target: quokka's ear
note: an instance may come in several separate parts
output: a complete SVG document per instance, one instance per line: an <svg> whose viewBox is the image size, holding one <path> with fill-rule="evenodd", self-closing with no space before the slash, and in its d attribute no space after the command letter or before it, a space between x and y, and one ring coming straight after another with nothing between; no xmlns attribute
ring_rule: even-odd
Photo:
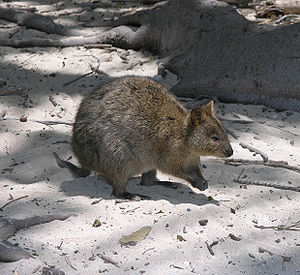
<svg viewBox="0 0 300 275"><path fill-rule="evenodd" d="M191 114L191 118L193 123L204 121L208 115L213 115L214 113L214 103L211 99L211 101L205 105L192 109Z"/></svg>
<svg viewBox="0 0 300 275"><path fill-rule="evenodd" d="M205 120L207 115L206 111L203 108L203 106L199 107L197 107L193 109L192 108L191 115L191 119L193 124L195 124L200 123L200 122Z"/></svg>
<svg viewBox="0 0 300 275"><path fill-rule="evenodd" d="M210 100L209 103L208 103L202 107L208 114L214 114L214 104L213 100Z"/></svg>

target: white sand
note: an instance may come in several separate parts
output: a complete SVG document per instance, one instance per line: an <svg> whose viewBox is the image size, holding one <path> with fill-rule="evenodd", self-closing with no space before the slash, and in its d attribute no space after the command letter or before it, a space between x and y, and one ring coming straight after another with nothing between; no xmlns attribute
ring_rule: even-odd
<svg viewBox="0 0 300 275"><path fill-rule="evenodd" d="M53 265L68 274L97 274L101 271L106 274L300 274L300 232L294 231L267 229L262 230L254 227L255 222L259 225L277 225L300 220L300 200L298 192L279 190L273 188L250 186L246 189L233 182L244 168L243 176L248 179L299 187L300 174L285 169L250 166L236 167L222 164L213 159L202 159L205 165L204 174L209 181L209 188L203 193L182 182L176 190L161 186L145 187L138 185L139 178L131 179L127 190L151 196L151 201L117 203L111 192L111 187L96 175L74 180L68 171L57 166L52 152L56 152L65 159L72 155L70 143L72 127L64 125L48 126L34 122L0 121L1 184L0 206L9 201L10 197L29 196L6 207L0 214L12 218L18 218L56 213L77 214L64 221L56 221L18 231L9 241L26 249L34 255L33 259L0 264L0 274L31 274L40 266L36 274L41 274L42 266ZM8 84L1 88L0 111L7 110L7 117L19 117L24 114L30 119L65 121L72 122L81 98L108 79L130 74L152 76L157 72L157 57L151 58L149 53L129 51L128 64L122 63L120 55L126 51L120 50L109 52L98 49L89 50L78 48L20 50L9 48L0 48L1 60L0 77ZM291 165L300 165L300 112L279 112L260 106L223 104L217 107L219 117L238 119L232 114L238 114L240 118L254 120L252 124L233 124L225 122L225 126L239 136L238 140L231 139L235 158L261 159L240 146L238 142L244 142L265 152L271 160L285 160ZM120 237L133 232L146 225L151 225L152 229L146 239L133 246L126 247L119 244ZM65 87L62 84L90 71L89 64L96 60L88 54L101 59L101 69L108 75L90 75ZM118 263L119 268L102 260L99 254L104 254ZM212 243L218 241L212 248L215 254L211 255L204 242ZM58 104L55 108L48 99L51 94ZM141 65L134 66L131 70L126 70L139 60L146 61ZM227 236L231 233L242 239L238 242ZM102 224L99 228L91 225L98 218ZM198 220L208 219L207 226L200 226ZM259 247L271 251L272 255L259 252ZM169 86L177 79L170 75L167 82ZM290 262L283 262L282 256L292 257ZM169 180L170 176L160 174L160 179ZM97 204L91 203L99 198L103 199ZM181 235L185 241L178 240L177 235ZM208 202L208 196L212 196L213 200ZM235 214L231 213L230 207L235 210Z"/></svg>

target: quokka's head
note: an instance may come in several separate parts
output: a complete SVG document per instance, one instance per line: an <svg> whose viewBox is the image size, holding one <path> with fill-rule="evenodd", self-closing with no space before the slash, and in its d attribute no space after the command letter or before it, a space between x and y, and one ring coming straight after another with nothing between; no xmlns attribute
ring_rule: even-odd
<svg viewBox="0 0 300 275"><path fill-rule="evenodd" d="M189 136L188 141L189 145L193 151L197 153L201 156L230 157L233 153L232 147L229 142L227 134L221 123L215 115L214 110L214 105L212 100L209 103L203 106L198 107L191 110L189 118Z"/></svg>

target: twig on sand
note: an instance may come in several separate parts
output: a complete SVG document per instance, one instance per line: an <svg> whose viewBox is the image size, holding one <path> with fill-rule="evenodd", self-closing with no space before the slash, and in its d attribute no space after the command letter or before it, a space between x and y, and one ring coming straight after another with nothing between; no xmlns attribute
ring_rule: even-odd
<svg viewBox="0 0 300 275"><path fill-rule="evenodd" d="M299 15L297 14L288 14L286 15L285 15L276 20L275 23L278 24L287 19L288 18L295 17L299 17Z"/></svg>
<svg viewBox="0 0 300 275"><path fill-rule="evenodd" d="M71 264L70 260L67 255L64 255L65 260L68 265L73 269L77 271L77 269Z"/></svg>
<svg viewBox="0 0 300 275"><path fill-rule="evenodd" d="M269 160L266 162L259 160L254 160L240 159L236 159L232 158L234 159L226 159L222 160L225 164L234 165L234 166L247 165L261 165L265 166L278 168L282 168L294 171L300 173L300 167L288 165L289 164L285 161L277 161Z"/></svg>
<svg viewBox="0 0 300 275"><path fill-rule="evenodd" d="M27 198L28 196L29 195L26 195L22 196L18 198L12 200L8 202L1 207L0 206L0 211L3 211L3 207L4 208L10 204L19 200L24 199L22 198Z"/></svg>
<svg viewBox="0 0 300 275"><path fill-rule="evenodd" d="M81 79L82 78L83 78L90 75L94 73L95 72L91 71L74 79L63 84L63 86L66 86L75 82Z"/></svg>
<svg viewBox="0 0 300 275"><path fill-rule="evenodd" d="M92 48L94 48L107 49L114 48L114 50L118 50L110 44L87 44L82 47L89 49Z"/></svg>
<svg viewBox="0 0 300 275"><path fill-rule="evenodd" d="M273 226L264 226L260 225L260 226L255 224L254 226L255 228L264 229L271 229L280 230L278 231L283 230L300 231L300 220L294 223L286 224L284 224Z"/></svg>
<svg viewBox="0 0 300 275"><path fill-rule="evenodd" d="M212 251L212 247L206 242L205 243L206 245L210 253L210 254L214 256L215 255L213 249Z"/></svg>
<svg viewBox="0 0 300 275"><path fill-rule="evenodd" d="M109 263L115 265L117 267L119 267L118 263L113 260L109 257L102 254L100 254L100 258L106 263Z"/></svg>
<svg viewBox="0 0 300 275"><path fill-rule="evenodd" d="M219 116L219 120L222 121L233 123L247 124L251 124L255 122L251 120L244 120L236 119L232 119L220 118Z"/></svg>
<svg viewBox="0 0 300 275"><path fill-rule="evenodd" d="M238 181L240 179L245 170L243 167L237 179Z"/></svg>
<svg viewBox="0 0 300 275"><path fill-rule="evenodd" d="M146 249L146 250L142 252L142 256L143 255L147 252L151 250L154 250L156 248L152 247L148 249Z"/></svg>
<svg viewBox="0 0 300 275"><path fill-rule="evenodd" d="M249 145L242 142L240 142L239 145L244 148L248 149L250 151L256 153L254 154L259 154L262 158L264 162L267 162L268 160L268 156L263 152Z"/></svg>
<svg viewBox="0 0 300 275"><path fill-rule="evenodd" d="M51 102L54 107L56 107L58 105L53 96L51 94L49 97L49 101Z"/></svg>
<svg viewBox="0 0 300 275"><path fill-rule="evenodd" d="M282 258L282 270L284 270L284 263L286 262L290 262L291 261L291 257L287 256L280 255Z"/></svg>
<svg viewBox="0 0 300 275"><path fill-rule="evenodd" d="M49 126L54 125L59 125L61 124L68 125L72 126L74 124L70 122L60 121L48 121L40 120L30 119L26 119L26 121L22 121L23 122L27 122L27 121L39 123ZM13 120L20 121L20 118L7 117L7 119L5 116L4 118L0 118L0 121L11 120Z"/></svg>
<svg viewBox="0 0 300 275"><path fill-rule="evenodd" d="M115 202L115 204L122 203L130 202L130 200L126 199L116 199Z"/></svg>
<svg viewBox="0 0 300 275"><path fill-rule="evenodd" d="M100 74L104 73L99 69L100 65L100 60L94 56L91 56L97 59L97 64L95 65L91 64L90 67L91 71L74 79L75 80L72 80L63 84L63 86L66 86L75 82L81 79L94 73Z"/></svg>
<svg viewBox="0 0 300 275"><path fill-rule="evenodd" d="M238 179L233 179L234 182L241 184L252 185L256 185L261 186L270 187L278 189L291 191L300 192L300 187L284 186L282 185L269 183L257 181L244 180Z"/></svg>
<svg viewBox="0 0 300 275"><path fill-rule="evenodd" d="M35 122L47 125L47 126L56 125L65 124L63 125L68 125L72 126L74 124L70 122L60 121L44 121L40 120L28 119L28 121Z"/></svg>
<svg viewBox="0 0 300 275"><path fill-rule="evenodd" d="M291 257L287 256L283 256L283 255L276 254L272 252L271 251L261 247L260 246L258 250L260 254L261 253L268 253L270 256L275 255L282 257L282 270L284 270L284 264L285 262L289 262L291 261Z"/></svg>
<svg viewBox="0 0 300 275"><path fill-rule="evenodd" d="M7 113L7 110L4 110L0 112L0 119L3 119Z"/></svg>
<svg viewBox="0 0 300 275"><path fill-rule="evenodd" d="M33 274L39 271L41 267L41 265L39 265L32 271L32 275Z"/></svg>

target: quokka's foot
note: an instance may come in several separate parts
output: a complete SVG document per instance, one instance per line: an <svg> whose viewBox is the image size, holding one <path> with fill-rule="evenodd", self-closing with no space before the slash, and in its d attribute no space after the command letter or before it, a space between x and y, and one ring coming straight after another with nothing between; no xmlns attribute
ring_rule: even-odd
<svg viewBox="0 0 300 275"><path fill-rule="evenodd" d="M132 193L126 192L124 193L116 195L114 193L113 195L118 198L125 199L133 201L148 200L151 198L149 197L144 195Z"/></svg>
<svg viewBox="0 0 300 275"><path fill-rule="evenodd" d="M157 180L153 182L153 185L160 185L168 188L177 189L178 187L176 183L168 181L161 181Z"/></svg>
<svg viewBox="0 0 300 275"><path fill-rule="evenodd" d="M199 178L201 179L193 180L188 180L191 184L194 187L200 190L201 191L203 191L207 189L208 187L208 182L203 178Z"/></svg>

